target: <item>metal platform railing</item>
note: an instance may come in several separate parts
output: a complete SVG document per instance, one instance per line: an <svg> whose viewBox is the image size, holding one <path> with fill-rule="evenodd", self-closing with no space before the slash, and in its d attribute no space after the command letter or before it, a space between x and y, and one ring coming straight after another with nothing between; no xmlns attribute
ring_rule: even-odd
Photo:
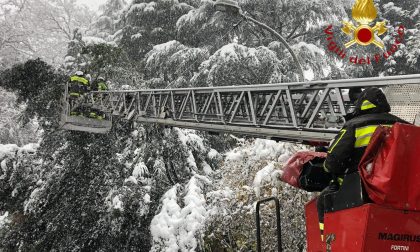
<svg viewBox="0 0 420 252"><path fill-rule="evenodd" d="M70 102L68 86L67 84L65 91L62 102L62 107L63 109L59 123L59 128L66 130L77 131L81 131L85 132L103 134L109 132L112 126L112 117L106 118L99 120L87 117L85 115L81 116L80 114L76 115L71 115L71 107L75 108L76 107L85 106L87 100L91 101L92 97L91 96L79 98L78 100L73 100L73 102ZM91 107L94 104L86 104Z"/></svg>
<svg viewBox="0 0 420 252"><path fill-rule="evenodd" d="M344 116L352 110L353 106L348 97L349 89L357 87L365 88L374 86L383 88L390 102L393 113L411 122L414 121L415 115L420 112L420 75L406 75L389 77L320 81L297 83L266 84L245 86L229 86L197 88L132 90L122 91L92 92L88 95L90 105L129 120L134 120L144 123L157 123L165 125L217 132L224 132L295 141L330 141L345 123Z"/></svg>

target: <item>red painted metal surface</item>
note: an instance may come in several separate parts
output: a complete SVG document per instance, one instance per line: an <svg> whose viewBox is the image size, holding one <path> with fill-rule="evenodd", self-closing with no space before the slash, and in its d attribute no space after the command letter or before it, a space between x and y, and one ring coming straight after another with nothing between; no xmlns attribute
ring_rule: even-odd
<svg viewBox="0 0 420 252"><path fill-rule="evenodd" d="M315 245L313 237L308 237L308 252L328 251L339 252L382 252L403 251L420 252L420 212L406 211L398 210L385 207L374 204L367 204L360 207L325 214L325 229L324 234L326 242L330 239L329 244L325 244L325 250L319 250L319 245ZM310 226L308 235L320 236L313 234ZM317 217L310 214L306 216L312 218ZM314 222L308 219L307 225Z"/></svg>
<svg viewBox="0 0 420 252"><path fill-rule="evenodd" d="M325 240L327 240L328 236L335 236L331 240L330 244L326 244L326 247L331 246L331 251L338 252L347 252L345 251L358 252L363 251L367 225L368 209L366 206L359 207L335 212L331 213L325 214L325 231L324 229Z"/></svg>
<svg viewBox="0 0 420 252"><path fill-rule="evenodd" d="M321 235L319 227L319 223L318 219L316 201L317 203L317 198L315 198L308 203L306 204L305 209L306 227L307 245L307 251L310 252L320 252L325 251L324 245L321 240Z"/></svg>
<svg viewBox="0 0 420 252"><path fill-rule="evenodd" d="M378 251L382 252L393 251L407 251L416 252L420 251L420 212L404 211L387 208L371 204L369 207L368 223L365 241L365 251Z"/></svg>

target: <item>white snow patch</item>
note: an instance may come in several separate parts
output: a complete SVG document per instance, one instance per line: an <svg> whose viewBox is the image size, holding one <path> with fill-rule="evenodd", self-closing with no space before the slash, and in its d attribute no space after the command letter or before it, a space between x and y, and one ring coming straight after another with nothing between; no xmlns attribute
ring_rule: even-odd
<svg viewBox="0 0 420 252"><path fill-rule="evenodd" d="M5 174L6 170L7 172L7 159L5 159L1 161L0 166Z"/></svg>
<svg viewBox="0 0 420 252"><path fill-rule="evenodd" d="M142 36L142 34L140 33L138 33L131 36L131 38L132 40L141 38Z"/></svg>
<svg viewBox="0 0 420 252"><path fill-rule="evenodd" d="M283 157L287 161L288 157L292 155L287 147L291 145L290 143L281 143L283 142L278 143L274 141L270 140L260 139L256 139L253 143L245 148L241 147L242 148L236 148L230 152L226 153L225 161L238 161L244 158L244 156L252 157L253 160L271 160Z"/></svg>
<svg viewBox="0 0 420 252"><path fill-rule="evenodd" d="M189 145L198 147L200 151L205 151L206 149L203 142L203 138L199 136L195 133L195 130L191 130L185 129L182 130L178 128L173 128L176 130L179 139L184 146L188 146Z"/></svg>
<svg viewBox="0 0 420 252"><path fill-rule="evenodd" d="M144 9L144 12L151 12L155 11L155 7L156 3L154 2L149 3Z"/></svg>
<svg viewBox="0 0 420 252"><path fill-rule="evenodd" d="M260 190L264 185L272 182L272 175L275 170L274 162L272 162L270 163L262 169L256 173L253 183L253 187L256 195L258 197L260 197Z"/></svg>
<svg viewBox="0 0 420 252"><path fill-rule="evenodd" d="M25 201L24 206L24 212L25 214L33 212L35 212L38 207L38 205L37 203L41 194L42 190L41 188L35 188L31 193L31 194L28 200Z"/></svg>
<svg viewBox="0 0 420 252"><path fill-rule="evenodd" d="M314 80L315 76L315 75L314 71L310 68L306 70L304 70L304 76L305 80L309 80L310 81Z"/></svg>
<svg viewBox="0 0 420 252"><path fill-rule="evenodd" d="M40 180L37 181L36 186L40 187L41 186L42 186L44 182L40 179Z"/></svg>
<svg viewBox="0 0 420 252"><path fill-rule="evenodd" d="M152 220L150 228L154 243L157 243L153 246L151 251L159 251L158 247L160 243L161 245L166 247L166 251L170 252L179 250L177 234L178 234L178 228L181 223L180 217L180 213L181 209L177 202L177 192L179 185L176 185L173 187L164 194L162 202L162 208L159 214L156 215Z"/></svg>
<svg viewBox="0 0 420 252"><path fill-rule="evenodd" d="M191 132L188 132L187 136L188 140L188 144L189 143L193 145L198 146L201 151L205 151L205 147L203 142L203 138L202 138L195 134Z"/></svg>
<svg viewBox="0 0 420 252"><path fill-rule="evenodd" d="M197 165L194 157L191 151L188 151L189 157L188 155L187 162L192 169L195 170L197 169Z"/></svg>
<svg viewBox="0 0 420 252"><path fill-rule="evenodd" d="M76 59L74 57L70 56L66 56L64 60L66 62L74 62Z"/></svg>
<svg viewBox="0 0 420 252"><path fill-rule="evenodd" d="M149 194L145 194L143 198L144 202L146 203L150 203L151 202L150 197L150 195Z"/></svg>
<svg viewBox="0 0 420 252"><path fill-rule="evenodd" d="M28 144L24 146L19 149L18 154L26 153L27 154L34 154L39 146L39 144L31 143L29 144Z"/></svg>
<svg viewBox="0 0 420 252"><path fill-rule="evenodd" d="M103 39L102 38L86 36L82 38L83 42L84 42L88 45L89 45L106 44L107 42Z"/></svg>
<svg viewBox="0 0 420 252"><path fill-rule="evenodd" d="M232 151L231 151L226 154L226 158L224 158L228 161L237 161L241 159L242 159L243 156L241 152L237 152L234 150Z"/></svg>
<svg viewBox="0 0 420 252"><path fill-rule="evenodd" d="M17 188L14 188L14 189L11 194L11 195L13 198L16 197L19 192L18 192Z"/></svg>
<svg viewBox="0 0 420 252"><path fill-rule="evenodd" d="M117 196L114 197L112 201L113 210L114 209L122 212L124 211L123 207L123 203L120 199L118 194Z"/></svg>
<svg viewBox="0 0 420 252"><path fill-rule="evenodd" d="M138 182L136 178L137 177L131 176L129 178L125 179L124 184L132 183L133 184L138 184Z"/></svg>
<svg viewBox="0 0 420 252"><path fill-rule="evenodd" d="M296 48L296 51L303 50L307 53L313 54L311 55L314 57L316 57L318 55L324 56L325 55L325 51L321 48L313 44L304 42L300 42L297 44L292 46L292 48Z"/></svg>
<svg viewBox="0 0 420 252"><path fill-rule="evenodd" d="M18 151L19 147L17 145L13 144L8 144L4 145L0 145L0 159L2 159L7 156L15 157L14 156L17 151Z"/></svg>
<svg viewBox="0 0 420 252"><path fill-rule="evenodd" d="M144 162L138 162L134 167L132 174L132 176L136 178L140 178L149 173L148 169Z"/></svg>
<svg viewBox="0 0 420 252"><path fill-rule="evenodd" d="M264 168L256 172L255 176L253 178L253 184L248 191L251 192L253 188L255 193L259 197L262 193L262 188L270 184L272 188L280 185L281 164L286 162L291 156L299 150L305 149L306 147L290 143L272 141L272 140L257 139L252 142L247 142L231 151L226 154L224 165L233 169L240 169L240 172L246 177L248 173L253 169L249 168L252 166L264 167ZM238 176L242 176L242 174L238 174Z"/></svg>
<svg viewBox="0 0 420 252"><path fill-rule="evenodd" d="M153 238L153 246L151 251L164 251L168 252L189 251L196 251L198 244L196 237L198 233L202 230L207 215L206 206L206 202L202 188L204 184L210 181L200 176L193 176L190 180L185 189L186 193L183 202L185 206L182 209L178 203L178 197L177 195L180 185L176 185L166 192L163 198L161 211L153 219L150 227Z"/></svg>
<svg viewBox="0 0 420 252"><path fill-rule="evenodd" d="M276 142L271 140L257 139L254 144L254 149L256 159L271 158L275 157L279 154L277 153L282 153L285 151L284 146L284 144L278 143Z"/></svg>
<svg viewBox="0 0 420 252"><path fill-rule="evenodd" d="M328 77L331 73L332 71L331 66L324 66L322 69L324 77Z"/></svg>
<svg viewBox="0 0 420 252"><path fill-rule="evenodd" d="M155 58L159 53L160 52L165 52L169 51L173 48L176 48L182 45L178 41L174 40L171 41L153 46L153 48L151 52L155 52L154 53L150 53L149 51L149 57L147 57L146 64L150 64L151 62L155 60Z"/></svg>
<svg viewBox="0 0 420 252"><path fill-rule="evenodd" d="M131 132L131 136L134 138L137 138L139 135L139 131L137 130L133 130L135 131ZM139 149L136 149L135 153L136 152L137 152L137 154Z"/></svg>
<svg viewBox="0 0 420 252"><path fill-rule="evenodd" d="M6 212L4 214L0 216L0 229L4 228L2 227L8 224L9 222L10 224L10 220L8 218L9 214L10 213Z"/></svg>
<svg viewBox="0 0 420 252"><path fill-rule="evenodd" d="M213 169L211 167L208 163L204 161L202 164L204 173L207 175L209 175L213 173Z"/></svg>
<svg viewBox="0 0 420 252"><path fill-rule="evenodd" d="M211 216L221 216L219 215L226 216L227 214L226 209L225 209L219 205L226 205L230 206L232 201L234 201L236 197L236 193L231 188L227 187L224 188L219 190L213 191L207 193L207 198L214 203L210 205L210 209L208 210L208 214L211 219Z"/></svg>
<svg viewBox="0 0 420 252"><path fill-rule="evenodd" d="M208 158L213 159L217 158L220 154L214 149L210 149L210 150L208 154Z"/></svg>
<svg viewBox="0 0 420 252"><path fill-rule="evenodd" d="M123 33L124 32L120 29L121 30L116 31L111 37L113 40L117 41L122 37Z"/></svg>
<svg viewBox="0 0 420 252"><path fill-rule="evenodd" d="M178 134L178 138L185 147L187 144L187 140L188 140L186 136L183 132L183 131L178 128L174 128L174 129L177 133Z"/></svg>
<svg viewBox="0 0 420 252"><path fill-rule="evenodd" d="M127 15L134 11L141 10L143 10L147 5L147 3L141 3L139 4L135 4L131 5L130 9L128 10Z"/></svg>
<svg viewBox="0 0 420 252"><path fill-rule="evenodd" d="M237 47L241 48L241 49L246 47L244 46L242 46L235 43L232 43L224 46L218 51L215 53L219 53L222 57L227 59L231 58L238 59L238 56L236 51Z"/></svg>
<svg viewBox="0 0 420 252"><path fill-rule="evenodd" d="M366 170L370 176L371 172L372 174L373 167L373 163L369 163L366 167Z"/></svg>

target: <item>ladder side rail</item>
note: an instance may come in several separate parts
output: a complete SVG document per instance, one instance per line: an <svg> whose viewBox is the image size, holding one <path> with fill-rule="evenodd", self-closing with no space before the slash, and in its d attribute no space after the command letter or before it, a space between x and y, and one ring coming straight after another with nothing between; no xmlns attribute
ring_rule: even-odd
<svg viewBox="0 0 420 252"><path fill-rule="evenodd" d="M203 129L203 127L209 130L213 128L217 131L237 132L244 128L243 134L251 134L249 127L256 131L263 131L262 135L270 135L271 130L292 129L303 134L302 138L317 139L310 134L319 134L326 131L334 133L344 124L344 120L340 119L354 107L349 100L347 93L350 88L359 87L389 87L401 85L420 85L420 75L409 75L378 78L368 78L348 80L326 81L319 81L303 83L289 83L269 84L228 87L230 86L197 88L132 90L91 92L92 97L98 92L97 99L89 99L90 103L106 108L115 114L125 115L130 114L135 110L136 118L143 122L153 122L168 125L173 125L175 120L177 126L181 127L184 122L191 128ZM171 116L166 116L157 121L152 119L158 119L162 111L170 109ZM418 97L410 94L410 97ZM198 126L190 123L198 123ZM106 94L106 98L102 97Z"/></svg>
<svg viewBox="0 0 420 252"><path fill-rule="evenodd" d="M292 89L299 89L324 88L327 86L331 88L336 87L344 88L355 87L382 86L409 84L420 84L420 74L415 74L413 75L404 75L381 77L376 77L352 79L332 80L327 80L304 82L283 83L263 84L259 84L240 86L225 86L211 87L189 88L167 89L154 89L132 90L121 91L117 90L113 91L100 91L103 92L136 92L140 91L147 92L166 92L170 91L179 92L185 92L187 93L192 89L198 92L207 92L210 90L222 92L227 92L236 91L239 89L242 91L254 91L258 89L260 91L278 89L276 88L288 86Z"/></svg>

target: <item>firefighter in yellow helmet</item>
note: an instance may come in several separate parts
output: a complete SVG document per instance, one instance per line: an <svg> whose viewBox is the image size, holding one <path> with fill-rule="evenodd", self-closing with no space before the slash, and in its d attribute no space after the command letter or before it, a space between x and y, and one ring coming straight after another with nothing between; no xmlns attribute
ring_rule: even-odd
<svg viewBox="0 0 420 252"><path fill-rule="evenodd" d="M107 87L106 81L104 77L98 77L95 82L93 82L91 89L93 91L107 91L108 89L108 85Z"/></svg>
<svg viewBox="0 0 420 252"><path fill-rule="evenodd" d="M70 81L68 86L68 90L70 106L70 115L75 116L79 115L83 115L82 111L83 112L81 107L77 105L76 101L80 100L79 98L83 97L84 94L90 91L90 89L89 80L85 77L83 72L81 71L76 71L75 74L70 77Z"/></svg>

